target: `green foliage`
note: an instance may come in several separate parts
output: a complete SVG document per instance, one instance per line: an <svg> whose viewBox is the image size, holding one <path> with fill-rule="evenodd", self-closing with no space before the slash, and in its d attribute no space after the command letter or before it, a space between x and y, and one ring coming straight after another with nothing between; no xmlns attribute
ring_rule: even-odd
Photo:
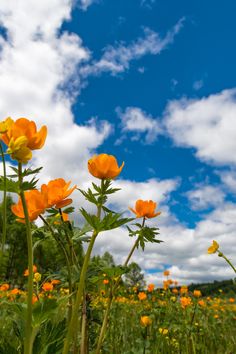
<svg viewBox="0 0 236 354"><path fill-rule="evenodd" d="M141 268L137 263L133 262L129 264L127 274L125 274L124 281L125 285L129 287L133 287L144 288L145 284L144 275Z"/></svg>
<svg viewBox="0 0 236 354"><path fill-rule="evenodd" d="M145 243L149 242L154 243L159 243L164 242L156 238L156 236L159 235L158 228L153 228L146 226L144 226L138 223L133 224L139 229L133 231L130 227L127 226L128 232L129 230L129 235L130 237L137 236L138 238L138 247L140 246L144 252L145 244Z"/></svg>

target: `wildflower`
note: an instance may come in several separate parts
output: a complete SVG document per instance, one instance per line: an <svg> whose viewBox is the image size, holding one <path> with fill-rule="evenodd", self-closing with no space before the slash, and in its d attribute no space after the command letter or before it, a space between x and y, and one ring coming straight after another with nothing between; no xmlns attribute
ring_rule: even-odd
<svg viewBox="0 0 236 354"><path fill-rule="evenodd" d="M188 306L192 304L191 298L189 297L182 297L181 296L180 301L182 308L186 308Z"/></svg>
<svg viewBox="0 0 236 354"><path fill-rule="evenodd" d="M166 290L169 288L169 282L164 280L163 283L163 289Z"/></svg>
<svg viewBox="0 0 236 354"><path fill-rule="evenodd" d="M174 294L178 294L178 292L179 292L177 288L173 288L175 289L172 289L172 293Z"/></svg>
<svg viewBox="0 0 236 354"><path fill-rule="evenodd" d="M63 222L69 221L69 215L66 213L62 212L61 214L59 213L58 213L55 215L56 221L54 221L55 226L56 225L60 225L61 224L61 220L62 218Z"/></svg>
<svg viewBox="0 0 236 354"><path fill-rule="evenodd" d="M208 254L211 254L216 253L219 248L219 244L214 240L213 239L212 244L208 249Z"/></svg>
<svg viewBox="0 0 236 354"><path fill-rule="evenodd" d="M170 299L172 302L176 302L177 298L175 296L171 296Z"/></svg>
<svg viewBox="0 0 236 354"><path fill-rule="evenodd" d="M218 319L219 317L218 313L217 315L216 313L214 316L215 319Z"/></svg>
<svg viewBox="0 0 236 354"><path fill-rule="evenodd" d="M147 297L146 293L142 292L139 292L138 295L139 300L141 300L141 301L146 299Z"/></svg>
<svg viewBox="0 0 236 354"><path fill-rule="evenodd" d="M46 126L42 126L40 130L37 132L37 128L35 122L33 121L29 121L28 119L24 118L20 118L13 122L12 124L12 122L8 120L8 126L10 126L6 133L1 136L1 138L6 145L9 146L9 143L12 138L14 141L18 138L23 136L27 138L27 146L30 150L41 149L43 146L45 142L47 134L47 128Z"/></svg>
<svg viewBox="0 0 236 354"><path fill-rule="evenodd" d="M150 325L151 325L152 321L150 317L148 316L141 316L140 321L141 325L145 326L146 327Z"/></svg>
<svg viewBox="0 0 236 354"><path fill-rule="evenodd" d="M163 328L160 327L159 330L160 334L167 335L169 331L167 330L169 329Z"/></svg>
<svg viewBox="0 0 236 354"><path fill-rule="evenodd" d="M206 304L204 300L199 300L198 303L201 307L206 307Z"/></svg>
<svg viewBox="0 0 236 354"><path fill-rule="evenodd" d="M189 293L188 292L188 287L184 285L180 288L180 293L183 294Z"/></svg>
<svg viewBox="0 0 236 354"><path fill-rule="evenodd" d="M41 281L41 274L37 272L34 274L34 280L33 278L34 282L36 282L37 283Z"/></svg>
<svg viewBox="0 0 236 354"><path fill-rule="evenodd" d="M32 157L32 153L30 149L27 146L28 141L26 137L25 136L21 136L14 140L12 137L11 139L8 146L7 153L11 155L11 158L18 161L19 162L23 163L27 163Z"/></svg>
<svg viewBox="0 0 236 354"><path fill-rule="evenodd" d="M105 285L109 283L109 280L108 279L104 279L103 281L103 285L104 283Z"/></svg>
<svg viewBox="0 0 236 354"><path fill-rule="evenodd" d="M10 295L16 295L20 294L20 290L17 288L13 288L15 289L12 289L10 293L12 294Z"/></svg>
<svg viewBox="0 0 236 354"><path fill-rule="evenodd" d="M44 196L37 190L32 190L25 192L25 196L29 217L30 221L32 222L37 219L37 217L41 214L43 214L45 210L47 205ZM11 209L14 215L15 214L18 218L21 218L16 221L25 222L24 219L25 217L22 203L21 198L19 198L18 203L11 206Z"/></svg>
<svg viewBox="0 0 236 354"><path fill-rule="evenodd" d="M193 295L195 297L201 297L202 295L200 290L194 290Z"/></svg>
<svg viewBox="0 0 236 354"><path fill-rule="evenodd" d="M24 276L29 276L29 272L28 267L24 272ZM37 271L37 266L35 265L33 265L33 273L36 273Z"/></svg>
<svg viewBox="0 0 236 354"><path fill-rule="evenodd" d="M91 174L95 177L101 179L113 179L118 176L123 168L124 164L124 161L120 167L119 167L116 159L113 155L101 154L96 156L93 156L88 162L88 169L90 173Z"/></svg>
<svg viewBox="0 0 236 354"><path fill-rule="evenodd" d="M7 118L3 121L0 122L0 134L3 134L7 133L8 129L9 130L11 126L14 122L9 116L8 118Z"/></svg>
<svg viewBox="0 0 236 354"><path fill-rule="evenodd" d="M136 216L138 218L144 217L149 218L153 218L161 214L161 212L155 212L155 211L157 204L151 200L147 200L145 201L141 200L137 200L135 205L135 209L131 208L129 208Z"/></svg>
<svg viewBox="0 0 236 354"><path fill-rule="evenodd" d="M42 289L46 292L52 291L53 289L53 284L49 282L45 282L42 286Z"/></svg>
<svg viewBox="0 0 236 354"><path fill-rule="evenodd" d="M165 270L163 273L164 276L169 276L170 275L170 271L169 270Z"/></svg>
<svg viewBox="0 0 236 354"><path fill-rule="evenodd" d="M35 295L33 295L32 300L32 304L33 304L38 301L38 297Z"/></svg>
<svg viewBox="0 0 236 354"><path fill-rule="evenodd" d="M229 302L232 303L236 302L235 301L235 299L233 298L229 298Z"/></svg>
<svg viewBox="0 0 236 354"><path fill-rule="evenodd" d="M5 283L0 286L0 291L5 291L9 290L9 286L10 288L9 284Z"/></svg>
<svg viewBox="0 0 236 354"><path fill-rule="evenodd" d="M49 208L53 206L57 208L61 208L66 206L72 203L72 199L67 199L68 196L73 192L76 187L76 186L69 188L71 181L67 182L62 178L57 178L59 179L51 180L47 185L45 184L44 183L41 187L41 192L47 202L47 207Z"/></svg>
<svg viewBox="0 0 236 354"><path fill-rule="evenodd" d="M58 279L53 279L51 282L52 285L57 285L61 283L62 282Z"/></svg>
<svg viewBox="0 0 236 354"><path fill-rule="evenodd" d="M148 292L152 292L154 290L155 286L154 284L150 283L147 288Z"/></svg>

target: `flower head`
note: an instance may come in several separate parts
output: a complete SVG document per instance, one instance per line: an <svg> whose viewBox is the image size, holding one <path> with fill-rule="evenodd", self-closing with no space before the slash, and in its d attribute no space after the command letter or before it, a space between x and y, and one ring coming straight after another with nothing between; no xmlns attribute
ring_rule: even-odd
<svg viewBox="0 0 236 354"><path fill-rule="evenodd" d="M47 134L47 128L46 126L42 126L40 130L38 132L36 125L34 121L31 121L25 118L20 118L18 119L14 122L10 121L8 117L8 126L11 126L10 127L6 132L6 133L1 136L1 138L7 146L9 146L10 140L13 139L14 141L19 138L23 136L27 138L27 146L30 150L41 149L44 145Z"/></svg>
<svg viewBox="0 0 236 354"><path fill-rule="evenodd" d="M188 306L192 304L192 301L190 297L182 297L181 296L180 301L182 308L186 308Z"/></svg>
<svg viewBox="0 0 236 354"><path fill-rule="evenodd" d="M170 271L169 270L165 270L163 273L164 276L169 276L170 275Z"/></svg>
<svg viewBox="0 0 236 354"><path fill-rule="evenodd" d="M147 296L145 292L139 292L138 295L139 300L140 300L143 301L141 300L146 300Z"/></svg>
<svg viewBox="0 0 236 354"><path fill-rule="evenodd" d="M140 321L141 325L145 326L146 327L150 325L151 325L152 321L150 317L148 316L141 316Z"/></svg>
<svg viewBox="0 0 236 354"><path fill-rule="evenodd" d="M32 222L37 219L40 214L43 214L47 206L46 201L44 197L39 190L31 190L26 192L25 193L25 197L29 216L29 220ZM11 209L13 213L14 214L20 219L16 220L24 223L25 221L25 217L22 203L21 198L19 198L18 203L11 206Z"/></svg>
<svg viewBox="0 0 236 354"><path fill-rule="evenodd" d="M48 208L54 206L57 208L61 208L66 206L72 203L72 199L68 198L67 197L75 190L76 186L69 188L71 181L67 182L62 178L57 178L59 179L51 180L47 185L45 184L44 183L41 187L41 191L47 201L47 206Z"/></svg>
<svg viewBox="0 0 236 354"><path fill-rule="evenodd" d="M53 289L53 284L49 282L45 282L42 286L42 289L46 292L52 291Z"/></svg>
<svg viewBox="0 0 236 354"><path fill-rule="evenodd" d="M201 297L202 295L200 290L194 290L193 294L195 298L196 297Z"/></svg>
<svg viewBox="0 0 236 354"><path fill-rule="evenodd" d="M152 292L154 290L155 286L154 284L150 283L147 288L148 292Z"/></svg>
<svg viewBox="0 0 236 354"><path fill-rule="evenodd" d="M0 122L0 134L3 134L7 133L8 129L9 130L11 126L14 122L9 116L8 118L7 118L3 121Z"/></svg>
<svg viewBox="0 0 236 354"><path fill-rule="evenodd" d="M0 286L0 291L5 291L9 290L9 286L10 287L8 283L5 283Z"/></svg>
<svg viewBox="0 0 236 354"><path fill-rule="evenodd" d="M29 276L29 269L27 268L24 272L24 276ZM35 265L33 265L33 273L36 273L37 271L37 266Z"/></svg>
<svg viewBox="0 0 236 354"><path fill-rule="evenodd" d="M208 254L211 254L216 253L219 248L219 244L214 240L213 239L212 244L208 249Z"/></svg>
<svg viewBox="0 0 236 354"><path fill-rule="evenodd" d="M137 218L145 217L146 218L153 218L161 214L161 212L155 212L156 206L157 204L151 200L144 201L142 200L137 200L135 205L135 209L131 208L128 208L134 213L135 213Z"/></svg>
<svg viewBox="0 0 236 354"><path fill-rule="evenodd" d="M120 167L119 167L116 159L113 155L101 154L96 156L93 156L88 162L88 169L90 173L91 174L95 177L101 179L113 179L117 177L120 173L123 168L124 164L124 161Z"/></svg>

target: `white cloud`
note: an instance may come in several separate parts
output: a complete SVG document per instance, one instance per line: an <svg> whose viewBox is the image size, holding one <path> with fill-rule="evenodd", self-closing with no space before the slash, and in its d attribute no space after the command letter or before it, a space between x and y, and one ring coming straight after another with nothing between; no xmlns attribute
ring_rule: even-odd
<svg viewBox="0 0 236 354"><path fill-rule="evenodd" d="M224 193L219 187L208 185L198 185L195 189L188 191L186 194L190 202L191 206L193 210L202 210L206 209L210 207L216 207L222 204L224 200Z"/></svg>
<svg viewBox="0 0 236 354"><path fill-rule="evenodd" d="M204 81L202 80L198 80L194 82L193 85L193 89L197 91L198 91L203 87L204 83Z"/></svg>
<svg viewBox="0 0 236 354"><path fill-rule="evenodd" d="M89 65L83 67L80 72L84 76L92 75L97 75L103 72L110 72L115 75L129 69L131 60L136 60L148 54L156 55L161 53L165 49L173 42L174 38L179 32L183 25L183 18L177 22L177 24L169 31L168 31L165 37L161 38L158 33L148 28L144 28L144 37L140 37L136 40L128 44L121 42L114 46L110 45L104 49L104 53L100 60Z"/></svg>
<svg viewBox="0 0 236 354"><path fill-rule="evenodd" d="M232 171L222 171L218 172L222 181L228 189L232 192L236 193L236 171L234 170L230 170Z"/></svg>
<svg viewBox="0 0 236 354"><path fill-rule="evenodd" d="M79 0L78 5L79 3L80 8L84 10L88 10L86 9L94 3L96 3L100 0Z"/></svg>
<svg viewBox="0 0 236 354"><path fill-rule="evenodd" d="M45 0L38 2L32 0L22 1L2 1L0 12L1 25L7 30L7 41L2 40L0 63L0 116L4 119L7 115L16 118L24 116L37 122L38 126L44 124L48 125L48 135L45 146L41 151L34 152L34 165L45 166L41 177L42 181L52 178L63 177L78 183L87 178L87 160L93 151L102 143L109 133L110 125L106 122L99 122L99 128L94 119L84 125L79 125L75 123L71 109L81 85L77 71L81 63L89 59L90 53L82 44L81 40L76 34L64 32L60 34L59 30L63 22L70 19L72 0L53 0L49 2Z"/></svg>
<svg viewBox="0 0 236 354"><path fill-rule="evenodd" d="M133 139L138 139L142 133L145 135L145 143L150 144L154 142L157 138L157 137L162 131L160 124L157 119L155 119L150 115L149 115L138 107L127 107L124 112L119 108L116 109L118 115L121 119L122 131L125 133L133 133Z"/></svg>
<svg viewBox="0 0 236 354"><path fill-rule="evenodd" d="M236 126L235 122L236 112L236 89L231 89L196 100L187 99L185 98L178 101L171 101L168 105L166 109L164 121L168 132L176 144L180 146L191 147L195 148L197 157L202 160L216 164L236 164L236 138Z"/></svg>

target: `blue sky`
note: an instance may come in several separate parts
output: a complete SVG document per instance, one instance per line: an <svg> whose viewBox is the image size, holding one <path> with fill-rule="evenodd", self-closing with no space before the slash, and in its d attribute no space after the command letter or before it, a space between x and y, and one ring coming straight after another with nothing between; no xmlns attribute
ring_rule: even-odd
<svg viewBox="0 0 236 354"><path fill-rule="evenodd" d="M213 238L220 242L223 251L235 260L234 232L236 224L236 154L236 74L235 69L236 55L235 42L236 24L235 20L236 4L234 0L218 1L118 0L79 0L72 2L68 0L43 0L36 5L33 0L18 0L18 6L3 0L0 12L0 110L2 117L11 116L15 118L23 116L36 120L38 124L48 124L49 134L44 153L39 152L34 155L34 164L45 166L41 178L42 183L51 178L64 177L85 188L91 180L86 168L87 160L92 154L104 152L115 155L120 163L125 160L125 167L116 183L124 190L111 201L118 209L124 211L138 199L155 199L162 212L160 219L151 221L151 225L158 223L164 243L160 247L149 246L145 254L137 252L134 259L141 265L149 281L161 283L163 270L169 268L173 276L182 283L229 278L234 276L220 258L205 254ZM107 250L114 254L117 262L122 262L131 244L123 228L112 235L104 234L97 243L95 252L101 253ZM75 196L75 205L77 211L83 202L80 196Z"/></svg>

